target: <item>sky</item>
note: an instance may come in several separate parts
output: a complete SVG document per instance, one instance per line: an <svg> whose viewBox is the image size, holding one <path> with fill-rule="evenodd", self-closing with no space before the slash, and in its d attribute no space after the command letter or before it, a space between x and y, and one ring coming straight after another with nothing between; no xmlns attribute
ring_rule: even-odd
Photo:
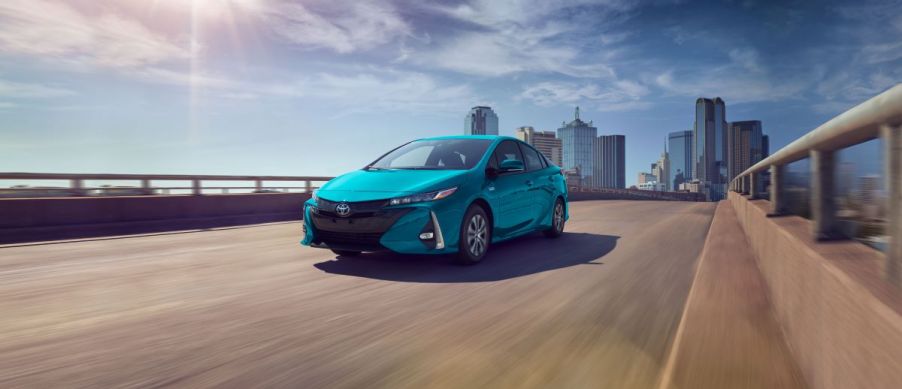
<svg viewBox="0 0 902 389"><path fill-rule="evenodd" d="M40 172L289 175L336 175L361 167L397 145L421 137L463 133L464 116L472 105L490 105L498 113L501 135L512 135L519 125L552 131L573 117L574 106L604 134L625 134L627 185L662 153L668 132L692 128L695 98L721 96L727 103L727 120L761 120L774 151L847 109L902 81L902 1L776 1L498 0L445 1L265 0L4 0L0 2L0 171Z"/></svg>

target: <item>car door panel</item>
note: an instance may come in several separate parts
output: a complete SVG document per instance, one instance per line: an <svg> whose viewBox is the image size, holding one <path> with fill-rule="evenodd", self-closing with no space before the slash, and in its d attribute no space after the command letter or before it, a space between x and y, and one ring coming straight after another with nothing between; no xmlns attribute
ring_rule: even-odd
<svg viewBox="0 0 902 389"><path fill-rule="evenodd" d="M500 173L493 177L488 177L488 193L497 205L497 209L494 227L495 238L502 239L515 234L529 225L533 219L529 209L532 205L526 181L530 181L530 176L525 172L514 172L512 173ZM504 141L499 144L494 152L494 166L499 166L504 159L514 158L522 161L522 155L515 141Z"/></svg>

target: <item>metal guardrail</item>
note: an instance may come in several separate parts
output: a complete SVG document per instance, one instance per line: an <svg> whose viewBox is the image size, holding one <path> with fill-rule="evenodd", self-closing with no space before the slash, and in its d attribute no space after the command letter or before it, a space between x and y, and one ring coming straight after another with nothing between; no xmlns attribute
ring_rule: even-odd
<svg viewBox="0 0 902 389"><path fill-rule="evenodd" d="M902 285L902 83L897 85L835 117L744 171L731 181L729 189L749 195L754 200L761 192L756 175L769 169L770 175L770 196L771 214L778 215L785 213L786 206L785 185L785 166L793 162L810 157L811 180L810 201L814 237L819 240L843 238L836 214L835 192L836 151L875 139L882 139L887 198L889 244L886 253L887 261L886 276L893 284Z"/></svg>
<svg viewBox="0 0 902 389"><path fill-rule="evenodd" d="M0 192L8 192L13 195L0 197L17 197L14 193L24 193L42 194L54 196L125 195L166 195L174 191L188 191L193 195L204 195L203 190L218 190L225 194L235 190L251 191L255 193L270 193L274 191L289 191L293 189L302 189L307 194L316 189L315 182L326 182L334 177L316 176L252 176L230 175L171 175L137 174L85 174L0 172L0 180L32 181L39 180L69 180L69 188L48 187L22 187L0 188ZM90 180L105 181L139 181L141 186L86 186L85 182ZM215 181L252 182L254 186L203 186L204 181ZM152 181L191 181L191 186L155 186ZM304 182L303 186L279 185L267 185L266 182Z"/></svg>
<svg viewBox="0 0 902 389"><path fill-rule="evenodd" d="M569 186L568 189L571 193L596 193L629 196L637 198L652 200L685 201L705 201L704 195L699 193L658 191L635 189L603 188L590 188L573 186Z"/></svg>

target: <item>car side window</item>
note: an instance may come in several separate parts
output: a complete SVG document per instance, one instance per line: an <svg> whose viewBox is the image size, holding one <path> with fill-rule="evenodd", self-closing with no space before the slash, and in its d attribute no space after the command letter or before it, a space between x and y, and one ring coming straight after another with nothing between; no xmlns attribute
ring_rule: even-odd
<svg viewBox="0 0 902 389"><path fill-rule="evenodd" d="M525 162L525 167L527 171L539 170L543 168L541 157L536 150L531 147L524 144L520 144L520 147L524 156Z"/></svg>
<svg viewBox="0 0 902 389"><path fill-rule="evenodd" d="M497 147L494 153L495 159L499 167L505 160L517 160L525 163L523 157L517 144L513 141L502 141Z"/></svg>

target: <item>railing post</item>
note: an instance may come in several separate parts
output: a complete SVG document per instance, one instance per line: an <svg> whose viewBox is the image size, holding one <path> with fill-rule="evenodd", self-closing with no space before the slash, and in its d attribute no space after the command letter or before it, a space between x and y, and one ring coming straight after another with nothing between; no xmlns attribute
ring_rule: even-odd
<svg viewBox="0 0 902 389"><path fill-rule="evenodd" d="M193 179L195 180L192 180L192 194L196 196L202 194L201 184L201 180L197 179Z"/></svg>
<svg viewBox="0 0 902 389"><path fill-rule="evenodd" d="M311 180L306 180L305 183L305 193L309 194L312 193L312 184Z"/></svg>
<svg viewBox="0 0 902 389"><path fill-rule="evenodd" d="M262 192L263 187L262 180L258 179L256 179L255 182L256 192L258 193Z"/></svg>
<svg viewBox="0 0 902 389"><path fill-rule="evenodd" d="M751 173L748 175L749 183L749 199L752 200L758 198L758 189L757 180L760 173Z"/></svg>
<svg viewBox="0 0 902 389"><path fill-rule="evenodd" d="M783 191L784 187L784 182L783 184L785 168L783 165L770 165L770 200L771 208L770 215L774 216L783 214L785 210L785 200Z"/></svg>
<svg viewBox="0 0 902 389"><path fill-rule="evenodd" d="M835 172L835 151L811 150L810 155L811 181L810 208L814 224L813 233L816 240L829 240L841 237L836 221L835 188L834 176Z"/></svg>
<svg viewBox="0 0 902 389"><path fill-rule="evenodd" d="M888 246L885 254L886 258L885 271L884 275L888 282L898 286L902 285L902 125L885 125L880 128L884 148L883 152L884 164L885 186L887 193L886 205L887 229L885 233L889 237Z"/></svg>
<svg viewBox="0 0 902 389"><path fill-rule="evenodd" d="M83 187L83 180L81 179L72 179L71 181L71 185L72 191L75 196L84 196L87 194L86 193Z"/></svg>
<svg viewBox="0 0 902 389"><path fill-rule="evenodd" d="M141 185L142 193L145 195L152 195L153 191L150 184L150 180L148 179L142 179L141 181Z"/></svg>

